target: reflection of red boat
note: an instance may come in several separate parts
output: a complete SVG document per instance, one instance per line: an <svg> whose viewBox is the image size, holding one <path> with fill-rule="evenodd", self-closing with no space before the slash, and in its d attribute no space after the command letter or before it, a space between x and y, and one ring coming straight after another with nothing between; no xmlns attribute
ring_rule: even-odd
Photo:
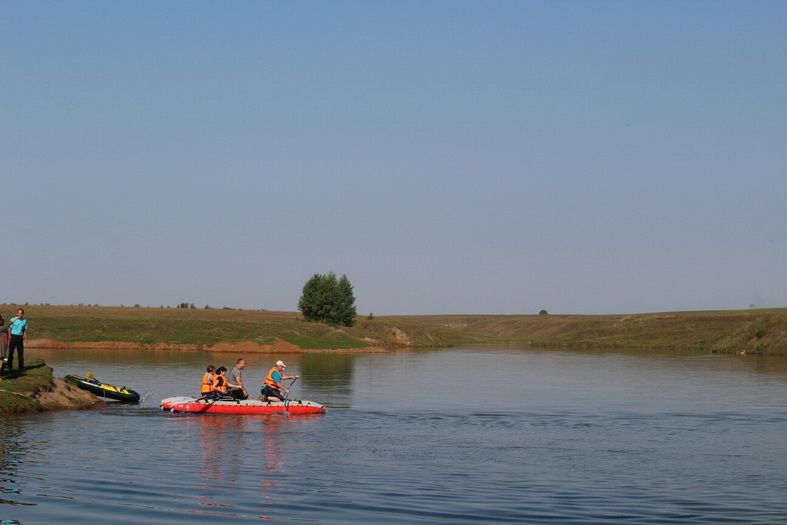
<svg viewBox="0 0 787 525"><path fill-rule="evenodd" d="M239 415L250 414L275 414L279 413L296 414L317 414L326 412L325 407L315 402L304 400L291 400L281 401L275 400L265 401L253 399L243 400L219 400L213 401L200 398L182 397L170 397L162 400L160 404L162 409L174 413L186 413L235 414Z"/></svg>

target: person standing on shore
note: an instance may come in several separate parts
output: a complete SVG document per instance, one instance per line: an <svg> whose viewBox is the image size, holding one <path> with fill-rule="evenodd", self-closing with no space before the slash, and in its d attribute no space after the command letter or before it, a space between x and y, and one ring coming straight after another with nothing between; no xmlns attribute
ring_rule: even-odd
<svg viewBox="0 0 787 525"><path fill-rule="evenodd" d="M10 341L8 351L8 368L10 371L13 367L14 350L16 350L19 362L17 370L22 371L24 367L24 345L27 340L27 321L24 317L24 310L20 308L16 311L16 316L11 318L9 327L10 335Z"/></svg>
<svg viewBox="0 0 787 525"><path fill-rule="evenodd" d="M227 380L229 389L227 393L237 399L243 400L248 398L248 392L243 383L242 376L242 371L245 366L245 360L241 358L237 360L237 361L235 366L230 370Z"/></svg>
<svg viewBox="0 0 787 525"><path fill-rule="evenodd" d="M4 371L6 366L9 334L9 329L5 322L5 320L0 314L0 374Z"/></svg>

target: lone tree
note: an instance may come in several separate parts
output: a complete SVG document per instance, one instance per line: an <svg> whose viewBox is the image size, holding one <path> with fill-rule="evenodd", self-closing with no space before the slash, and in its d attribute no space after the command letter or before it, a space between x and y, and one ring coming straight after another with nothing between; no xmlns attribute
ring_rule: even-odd
<svg viewBox="0 0 787 525"><path fill-rule="evenodd" d="M344 274L338 280L335 274L332 272L326 275L314 274L305 284L298 305L299 309L307 320L326 323L332 325L352 326L356 318L355 298L353 294L353 288L348 278Z"/></svg>

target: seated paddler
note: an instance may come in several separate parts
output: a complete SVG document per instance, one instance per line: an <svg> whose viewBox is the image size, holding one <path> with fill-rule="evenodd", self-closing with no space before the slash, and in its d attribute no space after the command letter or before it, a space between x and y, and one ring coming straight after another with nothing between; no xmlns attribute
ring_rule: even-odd
<svg viewBox="0 0 787 525"><path fill-rule="evenodd" d="M299 375L285 375L283 372L286 366L283 361L279 360L268 372L264 380L261 390L262 398L266 401L272 397L283 401L286 395L289 391L282 383L283 380L297 379Z"/></svg>

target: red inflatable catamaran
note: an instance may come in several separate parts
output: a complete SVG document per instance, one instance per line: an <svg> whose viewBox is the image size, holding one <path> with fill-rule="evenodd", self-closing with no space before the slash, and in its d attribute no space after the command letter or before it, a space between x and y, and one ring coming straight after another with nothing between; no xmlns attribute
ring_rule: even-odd
<svg viewBox="0 0 787 525"><path fill-rule="evenodd" d="M274 399L267 401L254 399L238 400L221 399L217 400L207 400L203 398L181 397L164 398L160 403L161 409L173 413L218 414L250 415L281 414L301 415L306 414L320 414L326 412L326 407L312 401L295 399L282 401Z"/></svg>

